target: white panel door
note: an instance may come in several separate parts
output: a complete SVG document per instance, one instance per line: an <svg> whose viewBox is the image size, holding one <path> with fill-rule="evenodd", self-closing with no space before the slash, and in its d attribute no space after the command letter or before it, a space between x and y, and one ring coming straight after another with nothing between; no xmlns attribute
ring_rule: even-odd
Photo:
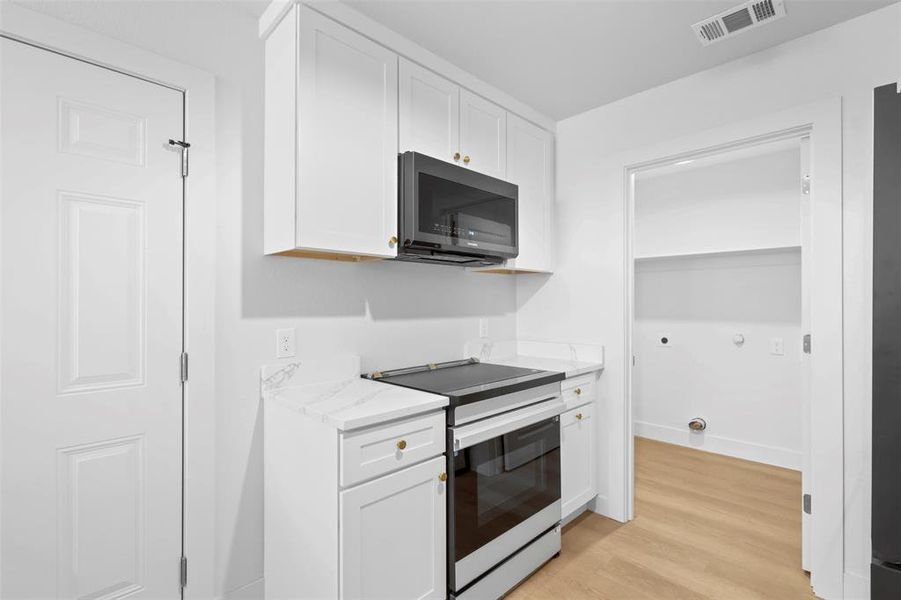
<svg viewBox="0 0 901 600"><path fill-rule="evenodd" d="M561 415L561 482L562 514L564 518L596 495L594 445L594 404L588 404Z"/></svg>
<svg viewBox="0 0 901 600"><path fill-rule="evenodd" d="M446 483L440 479L446 465L444 455L425 462L340 492L340 559L341 597L346 600L363 598L390 600L446 598Z"/></svg>
<svg viewBox="0 0 901 600"><path fill-rule="evenodd" d="M296 228L298 247L351 254L390 257L397 256L391 239L397 232L397 156L398 150L397 55L381 46L305 6L299 8L299 77L298 100L299 137L298 204Z"/></svg>
<svg viewBox="0 0 901 600"><path fill-rule="evenodd" d="M399 120L400 152L414 151L450 162L461 164L460 143L460 87L427 69L405 59L401 58L399 72Z"/></svg>
<svg viewBox="0 0 901 600"><path fill-rule="evenodd" d="M553 134L514 115L507 114L507 179L518 186L518 210L519 254L517 258L507 263L507 268L524 271L549 272L553 271Z"/></svg>
<svg viewBox="0 0 901 600"><path fill-rule="evenodd" d="M181 552L182 398L178 361L182 346L182 184L179 152L173 152L166 143L183 132L183 95L179 92L3 38L0 42L0 167L2 171L0 214L0 329L0 392L2 465L0 597L7 598L178 598L178 571Z"/></svg>
<svg viewBox="0 0 901 600"><path fill-rule="evenodd" d="M463 163L475 170L502 179L506 178L506 139L507 113L503 108L484 99L464 89L461 89L461 123L460 144Z"/></svg>

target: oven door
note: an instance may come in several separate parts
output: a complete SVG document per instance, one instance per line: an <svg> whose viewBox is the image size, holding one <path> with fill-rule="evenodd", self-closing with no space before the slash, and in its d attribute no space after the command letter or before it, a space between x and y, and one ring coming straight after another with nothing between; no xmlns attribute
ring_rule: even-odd
<svg viewBox="0 0 901 600"><path fill-rule="evenodd" d="M456 593L558 523L561 517L560 444L559 415L564 406L560 398L449 430L452 451L448 453L450 479L448 540L449 586Z"/></svg>
<svg viewBox="0 0 901 600"><path fill-rule="evenodd" d="M406 152L400 156L400 184L399 229L405 247L509 258L518 256L518 187L514 184L418 153Z"/></svg>

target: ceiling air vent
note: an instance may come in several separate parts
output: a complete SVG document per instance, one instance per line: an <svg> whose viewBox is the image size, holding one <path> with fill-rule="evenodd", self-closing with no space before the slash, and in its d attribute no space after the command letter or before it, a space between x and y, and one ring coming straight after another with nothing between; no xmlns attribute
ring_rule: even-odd
<svg viewBox="0 0 901 600"><path fill-rule="evenodd" d="M767 23L785 16L784 0L752 0L750 1L695 24L692 27L701 42L705 46L733 36L739 33Z"/></svg>

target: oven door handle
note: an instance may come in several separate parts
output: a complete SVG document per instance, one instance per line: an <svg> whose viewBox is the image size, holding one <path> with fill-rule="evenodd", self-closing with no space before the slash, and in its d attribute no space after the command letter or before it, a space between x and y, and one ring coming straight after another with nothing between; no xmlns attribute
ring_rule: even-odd
<svg viewBox="0 0 901 600"><path fill-rule="evenodd" d="M526 408L514 410L510 412L475 423L457 427L451 429L453 438L454 451L459 451L479 443L511 432L561 414L566 406L560 397L556 396L548 400Z"/></svg>

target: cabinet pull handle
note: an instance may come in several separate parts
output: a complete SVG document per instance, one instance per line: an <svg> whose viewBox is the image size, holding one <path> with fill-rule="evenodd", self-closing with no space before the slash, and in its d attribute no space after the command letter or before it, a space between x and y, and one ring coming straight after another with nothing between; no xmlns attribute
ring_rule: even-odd
<svg viewBox="0 0 901 600"><path fill-rule="evenodd" d="M403 440L398 441L396 445L399 450L403 450L407 447L407 443L406 441L402 439Z"/></svg>
<svg viewBox="0 0 901 600"><path fill-rule="evenodd" d="M579 413L575 415L577 420L582 420L583 418L583 417L582 413Z"/></svg>
<svg viewBox="0 0 901 600"><path fill-rule="evenodd" d="M576 395L578 396L582 394L582 391L580 387L578 387L574 390Z"/></svg>
<svg viewBox="0 0 901 600"><path fill-rule="evenodd" d="M389 239L389 246L392 247L396 246L398 244L399 240L397 236L391 236Z"/></svg>
<svg viewBox="0 0 901 600"><path fill-rule="evenodd" d="M439 481L444 482L446 481L448 477L446 473L445 472L441 472L438 477Z"/></svg>
<svg viewBox="0 0 901 600"><path fill-rule="evenodd" d="M468 165L469 164L471 159L470 158L467 154L463 158L463 162Z"/></svg>
<svg viewBox="0 0 901 600"><path fill-rule="evenodd" d="M461 157L461 156L460 152L455 152L453 156L453 158L455 161L459 161Z"/></svg>

